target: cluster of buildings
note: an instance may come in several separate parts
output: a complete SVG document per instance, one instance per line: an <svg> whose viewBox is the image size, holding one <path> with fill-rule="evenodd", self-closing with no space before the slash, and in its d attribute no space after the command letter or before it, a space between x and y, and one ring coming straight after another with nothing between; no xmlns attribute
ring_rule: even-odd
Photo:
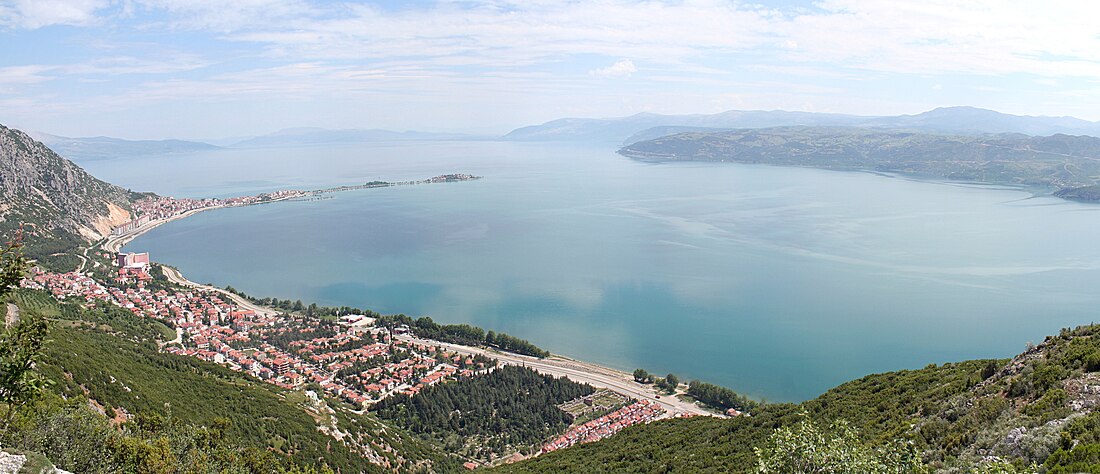
<svg viewBox="0 0 1100 474"><path fill-rule="evenodd" d="M110 297L107 288L92 278L81 273L73 272L60 274L43 272L37 268L32 269L31 275L22 281L21 287L46 291L58 299L79 298L88 303L93 303L97 301L108 301Z"/></svg>
<svg viewBox="0 0 1100 474"><path fill-rule="evenodd" d="M328 393L361 408L398 393L412 395L430 385L491 370L496 365L489 360L445 352L439 348L392 338L386 330L361 324L363 317L344 317L340 323L281 314L263 314L241 308L215 291L149 289L142 283L124 288L104 285L81 273L50 273L35 269L21 286L47 291L59 299L76 299L88 304L103 301L128 309L136 315L157 319L177 329L178 338L165 346L165 351L214 362L285 388L294 388L313 382ZM121 275L129 269L143 272L148 265L148 254L119 254L116 260Z"/></svg>
<svg viewBox="0 0 1100 474"><path fill-rule="evenodd" d="M102 300L129 310L135 315L157 319L176 329L176 339L165 343L163 351L216 363L287 389L292 389L310 384L361 409L395 394L414 395L430 385L492 371L497 363L483 356L469 356L447 351L439 346L394 338L388 329L372 326L370 318L360 315L345 315L333 321L284 314L262 313L240 307L221 293L198 289L186 290L145 283L150 262L148 253L120 253L114 257L119 271L118 284L135 278L137 285L107 286L82 273L49 273L37 268L22 283L23 287L43 290L62 300L76 300L91 306ZM631 425L650 422L666 415L665 410L655 403L644 399L572 428L542 446L542 453L609 437Z"/></svg>
<svg viewBox="0 0 1100 474"><path fill-rule="evenodd" d="M430 183L437 183L472 180L480 179L480 177L468 174L455 173L453 174L446 174L433 177L426 180L423 182Z"/></svg>
<svg viewBox="0 0 1100 474"><path fill-rule="evenodd" d="M648 400L642 400L621 408L613 412L572 428L560 436L546 443L542 447L541 453L547 453L568 447L580 443L592 442L609 437L630 426L643 423L647 423L660 418L666 411L655 403Z"/></svg>
<svg viewBox="0 0 1100 474"><path fill-rule="evenodd" d="M149 273L150 260L148 253L117 253L116 260L118 271L115 281L120 284L135 282L139 285L152 279Z"/></svg>
<svg viewBox="0 0 1100 474"><path fill-rule="evenodd" d="M296 190L282 190L273 192L255 195L227 198L212 198L198 199L163 197L159 196L142 198L132 204L132 210L136 218L112 229L112 235L121 235L135 230L152 221L170 218L191 211L217 207L250 205L265 202L309 196L313 192Z"/></svg>
<svg viewBox="0 0 1100 474"><path fill-rule="evenodd" d="M219 199L180 199L156 196L143 198L132 203L132 213L136 218L112 229L112 235L119 235L133 231L154 220L165 219L194 210L208 208L219 205Z"/></svg>

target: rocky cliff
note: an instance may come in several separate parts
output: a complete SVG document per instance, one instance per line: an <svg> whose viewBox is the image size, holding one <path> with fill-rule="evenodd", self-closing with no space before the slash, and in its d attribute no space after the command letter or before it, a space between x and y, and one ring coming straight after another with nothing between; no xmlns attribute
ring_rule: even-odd
<svg viewBox="0 0 1100 474"><path fill-rule="evenodd" d="M0 125L0 225L0 238L9 238L13 230L22 223L28 235L28 240L36 243L42 251L62 251L82 241L95 240L109 234L112 227L130 219L131 192L95 178L79 167L21 131Z"/></svg>

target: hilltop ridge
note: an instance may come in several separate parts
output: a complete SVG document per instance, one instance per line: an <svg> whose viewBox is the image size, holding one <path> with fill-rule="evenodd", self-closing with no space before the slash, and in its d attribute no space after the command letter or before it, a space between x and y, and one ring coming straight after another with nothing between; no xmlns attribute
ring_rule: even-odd
<svg viewBox="0 0 1100 474"><path fill-rule="evenodd" d="M1097 184L1096 176L1100 175L1100 138L1059 134L1037 137L1020 134L975 135L950 135L852 127L777 127L761 129L743 129L728 131L684 132L634 143L619 150L621 155L645 161L708 161L767 164L841 170L858 170L910 174L916 176L986 183L1048 187L1058 190L1068 190ZM1059 196L1085 200L1092 194L1083 192L1063 192Z"/></svg>
<svg viewBox="0 0 1100 474"><path fill-rule="evenodd" d="M0 234L10 236L21 223L25 223L28 256L42 257L71 249L88 241L102 238L109 234L113 227L131 219L131 202L136 195L128 190L95 178L81 168L23 132L0 125Z"/></svg>
<svg viewBox="0 0 1100 474"><path fill-rule="evenodd" d="M969 135L1016 133L1031 135L1045 135L1064 134L1100 136L1100 123L1069 117L1021 116L968 106L939 107L919 114L891 116L872 116L775 110L733 110L712 114L668 115L645 113L624 117L596 119L586 118L567 118L554 120L541 124L518 128L503 136L505 140L528 141L582 141L611 143L625 145L678 132L725 129L724 130L799 126L814 127L837 126L942 134Z"/></svg>

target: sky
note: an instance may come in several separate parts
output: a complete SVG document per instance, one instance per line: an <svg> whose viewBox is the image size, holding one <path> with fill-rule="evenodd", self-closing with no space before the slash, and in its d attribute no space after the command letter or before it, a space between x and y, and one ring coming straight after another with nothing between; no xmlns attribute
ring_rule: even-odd
<svg viewBox="0 0 1100 474"><path fill-rule="evenodd" d="M615 117L647 112L668 114L715 113L727 110L786 110L874 115L914 114L942 106L968 105L1021 115L1073 116L1100 121L1100 1L877 0L763 1L750 3L722 1L426 1L380 2L287 0L0 0L0 124L66 136L111 136L125 138L221 138L259 135L290 127L371 128L501 134L518 127L565 117Z"/></svg>

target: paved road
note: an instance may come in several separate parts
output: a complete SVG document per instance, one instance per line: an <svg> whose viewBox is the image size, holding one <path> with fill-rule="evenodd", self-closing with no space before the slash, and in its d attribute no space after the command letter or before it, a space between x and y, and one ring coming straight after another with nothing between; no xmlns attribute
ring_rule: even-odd
<svg viewBox="0 0 1100 474"><path fill-rule="evenodd" d="M218 292L232 300L238 307L254 311L259 314L268 315L278 314L275 310L255 304L240 296L226 290L212 286L199 284L186 279L176 269L161 265L165 275L170 281L188 287L203 289Z"/></svg>
<svg viewBox="0 0 1100 474"><path fill-rule="evenodd" d="M637 399L646 399L657 403L668 412L665 416L671 416L681 412L699 415L719 416L714 413L699 406L679 399L671 395L659 396L651 386L635 383L632 375L604 367L556 356L544 359L508 353L417 338L409 335L399 335L398 339L429 345L440 345L451 351L469 355L479 354L496 359L506 364L526 366L542 373L558 377L565 376L574 381L610 389Z"/></svg>

